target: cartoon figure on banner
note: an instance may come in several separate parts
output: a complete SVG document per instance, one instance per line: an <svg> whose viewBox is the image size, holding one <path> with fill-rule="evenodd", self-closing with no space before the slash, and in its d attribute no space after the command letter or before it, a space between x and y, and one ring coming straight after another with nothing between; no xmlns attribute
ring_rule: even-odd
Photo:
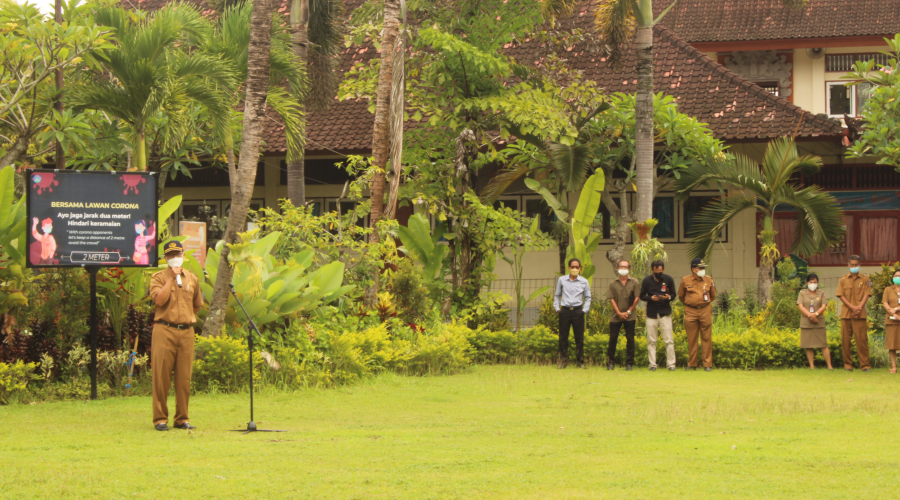
<svg viewBox="0 0 900 500"><path fill-rule="evenodd" d="M149 260L148 251L155 245L156 237L156 228L154 223L151 223L149 234L145 234L147 226L144 220L139 220L135 225L135 230L137 234L134 246L133 262L137 265L149 265Z"/></svg>
<svg viewBox="0 0 900 500"><path fill-rule="evenodd" d="M54 237L51 233L53 228L51 219L47 218L40 222L44 234L40 233L37 228L39 220L37 217L33 218L32 235L36 241L31 244L30 250L30 260L33 265L51 265L58 264L58 261L53 258L57 248L57 244Z"/></svg>
<svg viewBox="0 0 900 500"><path fill-rule="evenodd" d="M146 178L141 175L121 175L121 176L125 189L122 194L128 195L129 190L133 190L134 194L139 194L137 186L142 183L146 183Z"/></svg>
<svg viewBox="0 0 900 500"><path fill-rule="evenodd" d="M32 177L32 181L36 190L38 195L42 194L44 190L52 192L53 190L52 186L58 186L59 182L55 178L55 174L49 173L44 173L40 174L34 174Z"/></svg>

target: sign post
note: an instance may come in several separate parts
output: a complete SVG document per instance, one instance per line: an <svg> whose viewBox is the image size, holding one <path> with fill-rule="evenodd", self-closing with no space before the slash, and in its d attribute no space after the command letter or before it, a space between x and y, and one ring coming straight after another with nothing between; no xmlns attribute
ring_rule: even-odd
<svg viewBox="0 0 900 500"><path fill-rule="evenodd" d="M26 174L28 192L27 199L27 221L31 229L28 239L26 266L32 268L83 267L90 275L91 400L97 398L97 274L102 267L154 267L158 261L157 226L158 222L157 173L27 169Z"/></svg>

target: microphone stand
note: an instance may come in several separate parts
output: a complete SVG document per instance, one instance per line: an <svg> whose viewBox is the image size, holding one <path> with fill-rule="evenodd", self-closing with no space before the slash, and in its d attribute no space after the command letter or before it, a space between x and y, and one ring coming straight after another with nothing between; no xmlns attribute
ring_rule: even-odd
<svg viewBox="0 0 900 500"><path fill-rule="evenodd" d="M253 338L252 333L254 332L262 339L261 335L257 327L239 299L236 294L233 284L229 283L230 292L234 297L236 301L241 308L250 324L248 331L248 343L250 370L249 380L250 384L250 421L247 425L247 429L233 429L233 431L240 432L247 434L251 432L287 432L282 430L270 430L258 429L254 419L254 406L253 395L254 391L253 378L253 362L252 358L253 350Z"/></svg>

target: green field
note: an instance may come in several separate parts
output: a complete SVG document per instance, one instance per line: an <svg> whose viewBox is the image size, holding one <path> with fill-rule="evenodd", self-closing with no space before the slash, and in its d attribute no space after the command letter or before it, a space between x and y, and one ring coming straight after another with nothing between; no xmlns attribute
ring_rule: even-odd
<svg viewBox="0 0 900 500"><path fill-rule="evenodd" d="M247 425L247 395L202 395L192 398L191 412L196 431L157 432L152 428L149 397L0 407L0 497L7 498L478 498L888 498L897 494L900 462L896 439L900 432L900 377L882 371L870 373L816 370L679 372L582 370L532 366L479 366L456 376L419 378L384 375L352 387L292 393L261 391L257 400L257 419L261 428L281 428L290 432L247 435L227 431Z"/></svg>

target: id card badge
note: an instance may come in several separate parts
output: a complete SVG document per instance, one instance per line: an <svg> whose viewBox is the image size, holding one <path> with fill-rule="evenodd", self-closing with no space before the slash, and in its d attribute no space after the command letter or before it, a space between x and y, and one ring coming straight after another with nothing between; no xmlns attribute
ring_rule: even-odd
<svg viewBox="0 0 900 500"><path fill-rule="evenodd" d="M662 283L661 291L664 293L668 292L667 291L667 286L665 282Z"/></svg>
<svg viewBox="0 0 900 500"><path fill-rule="evenodd" d="M815 308L813 303L811 302L810 306L809 307L809 311L810 313L814 313L815 312Z"/></svg>
<svg viewBox="0 0 900 500"><path fill-rule="evenodd" d="M710 301L709 300L709 295L707 291L705 285L704 287L703 300L706 302Z"/></svg>

